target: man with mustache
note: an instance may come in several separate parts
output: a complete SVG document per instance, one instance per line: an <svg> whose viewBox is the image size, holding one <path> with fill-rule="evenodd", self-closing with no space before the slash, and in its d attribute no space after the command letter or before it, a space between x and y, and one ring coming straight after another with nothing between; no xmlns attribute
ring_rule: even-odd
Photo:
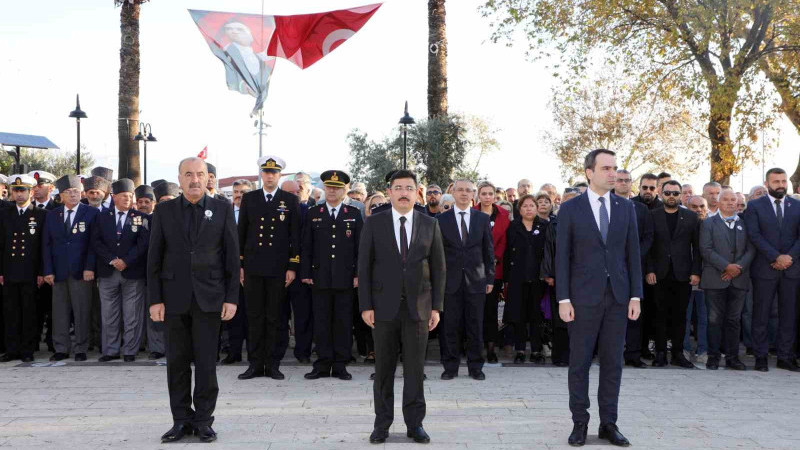
<svg viewBox="0 0 800 450"><path fill-rule="evenodd" d="M647 173L641 176L640 181L639 194L631 199L634 201L645 204L650 211L664 206L663 204L657 196L658 186L657 187L658 177L651 173Z"/></svg>
<svg viewBox="0 0 800 450"><path fill-rule="evenodd" d="M768 371L768 349L767 326L772 305L777 293L778 309L778 333L777 344L778 356L777 367L794 372L800 372L794 353L796 318L797 289L800 278L800 265L794 263L800 256L800 202L786 196L788 183L786 171L780 168L773 168L767 171L765 185L769 195L751 201L745 212L745 222L749 238L758 251L751 266L751 274L754 295L752 321L752 337L756 361L755 370L764 372Z"/></svg>

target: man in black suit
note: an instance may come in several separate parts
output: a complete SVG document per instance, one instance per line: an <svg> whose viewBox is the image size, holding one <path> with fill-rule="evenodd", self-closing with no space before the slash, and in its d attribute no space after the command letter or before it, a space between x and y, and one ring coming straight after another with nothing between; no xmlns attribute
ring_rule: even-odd
<svg viewBox="0 0 800 450"><path fill-rule="evenodd" d="M174 426L162 436L162 442L180 441L187 434L196 434L202 442L210 442L216 439L216 434L211 427L219 388L216 375L216 363L220 326L220 320L227 321L235 315L238 301L239 276L238 239L232 204L206 196L207 169L205 162L198 157L185 158L179 165L179 179L184 195L163 203L154 211L147 265L147 280L151 320L165 321L167 333L167 379ZM191 365L193 361L195 368L195 388L192 396Z"/></svg>
<svg viewBox="0 0 800 450"><path fill-rule="evenodd" d="M599 437L619 446L631 445L616 426L627 320L637 320L640 314L641 282L640 252L635 210L631 202L609 192L614 186L617 170L615 153L603 148L589 152L584 161L585 173L591 184L585 193L568 202L562 204L559 212L556 248L556 294L559 304L559 317L568 324L570 343L569 387L569 404L575 426L567 442L575 447L585 445L589 419L589 373L596 343L600 368L598 399L600 418Z"/></svg>
<svg viewBox="0 0 800 450"><path fill-rule="evenodd" d="M485 380L485 375L482 370L484 360L482 356L483 344L483 314L486 295L492 291L494 284L495 265L494 260L494 248L489 215L471 207L475 192L474 182L467 180L456 180L453 188L455 200L454 207L438 216L445 251L446 263L445 313L442 313L442 327L440 336L446 343L442 348L441 358L444 369L441 379L450 380L457 376L461 358L461 336L466 336L466 350L469 376L477 380Z"/></svg>
<svg viewBox="0 0 800 450"><path fill-rule="evenodd" d="M240 278L244 286L248 318L248 338L252 350L249 356L249 368L237 378L244 380L264 376L279 380L285 378L279 369L281 355L273 354L278 337L279 323L283 317L283 310L288 286L294 281L300 262L300 238L301 234L299 201L297 197L278 188L278 184L285 162L279 157L266 155L258 161L263 189L251 191L243 195L239 211L238 228L242 266Z"/></svg>
<svg viewBox="0 0 800 450"><path fill-rule="evenodd" d="M422 426L426 409L423 384L424 359L429 332L437 326L443 305L445 282L445 259L442 238L438 222L425 213L414 210L417 183L416 176L406 169L394 172L390 184L391 210L371 215L365 223L359 248L359 301L363 321L373 329L376 357L376 371L373 389L376 417L370 443L384 443L394 418L394 379L400 342L402 341L404 377L403 402L403 414L408 436L416 442L427 443L430 439Z"/></svg>
<svg viewBox="0 0 800 450"><path fill-rule="evenodd" d="M362 221L360 211L355 207L344 205L345 187L350 181L349 175L341 171L325 171L320 177L325 187L325 205L310 207L303 228L301 278L303 283L312 287L314 334L318 357L311 372L305 375L305 379L316 379L324 377L334 377L344 380L353 379L345 367L352 357L353 289L358 287L357 260Z"/></svg>
<svg viewBox="0 0 800 450"><path fill-rule="evenodd" d="M662 184L661 191L664 208L651 211L654 225L654 241L648 256L646 282L654 287L656 312L654 317L656 353L653 363L653 367L664 367L667 363L666 351L667 337L672 341L672 356L670 364L690 369L695 367L683 354L683 345L686 328L686 314L692 287L699 284L702 267L699 246L700 221L695 213L685 208L680 208L681 184L677 181L671 180Z"/></svg>

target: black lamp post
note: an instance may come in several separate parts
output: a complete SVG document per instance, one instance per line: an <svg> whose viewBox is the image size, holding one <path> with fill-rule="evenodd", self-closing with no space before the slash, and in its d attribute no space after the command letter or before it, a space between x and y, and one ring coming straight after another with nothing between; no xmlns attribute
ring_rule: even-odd
<svg viewBox="0 0 800 450"><path fill-rule="evenodd" d="M77 138L76 161L76 174L80 175L81 171L80 148L81 144L80 119L87 118L87 114L81 110L79 100L79 95L76 94L76 109L72 111L69 115L70 118L75 118L77 126Z"/></svg>
<svg viewBox="0 0 800 450"><path fill-rule="evenodd" d="M157 142L157 140L152 134L151 125L148 123L140 123L139 129L139 133L134 137L134 141L144 141L144 157L143 170L144 180L143 184L147 184L147 142Z"/></svg>
<svg viewBox="0 0 800 450"><path fill-rule="evenodd" d="M404 116L400 119L399 124L403 125L403 170L407 169L407 129L408 125L413 125L417 122L409 115L408 108L408 103L406 100L405 105Z"/></svg>

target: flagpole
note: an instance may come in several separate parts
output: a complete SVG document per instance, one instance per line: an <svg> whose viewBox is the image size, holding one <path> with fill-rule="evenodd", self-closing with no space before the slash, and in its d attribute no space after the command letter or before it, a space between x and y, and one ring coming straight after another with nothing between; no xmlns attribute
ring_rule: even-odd
<svg viewBox="0 0 800 450"><path fill-rule="evenodd" d="M271 126L267 123L264 123L263 118L263 108L259 112L259 117L258 121L256 125L258 127L259 143L259 160L263 155L263 138L265 134L265 129ZM261 180L259 175L258 184L259 188L261 188Z"/></svg>

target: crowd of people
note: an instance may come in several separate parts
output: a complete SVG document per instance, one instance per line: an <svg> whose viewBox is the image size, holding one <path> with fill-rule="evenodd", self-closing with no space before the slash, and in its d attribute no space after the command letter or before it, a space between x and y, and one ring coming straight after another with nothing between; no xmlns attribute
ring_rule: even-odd
<svg viewBox="0 0 800 450"><path fill-rule="evenodd" d="M698 189L673 179L668 173L644 174L636 181L626 169L617 171L615 194L635 201L644 289L640 319L628 323L624 359L629 367L666 366L746 369L740 358L740 343L755 360L755 370L768 371L768 355L777 355L777 367L797 372L799 266L793 260L800 256L800 201L788 192L787 175L782 169L770 169L764 183L744 194L711 181ZM0 281L2 288L2 361L31 361L43 342L54 360L86 361L88 351L99 350L99 362L133 361L145 347L148 360L160 359L168 352L164 324L152 319L148 294L148 256L154 208L165 201L182 198L182 185L163 180L136 187L130 179L115 180L111 169L96 167L87 178L36 171L0 178ZM232 200L218 192L215 167L208 163L207 196L232 202L241 269L237 313L222 325L216 355L220 365L241 363L245 349L249 367L239 378L269 377L283 379L280 366L294 334L293 356L301 363L314 363L306 378L334 377L352 379L346 368L352 361L375 363L375 345L369 322L363 319L358 292L359 239L366 218L391 207L388 190L371 192L338 169L321 174L322 188L313 187L311 177L304 172L282 177L285 161L273 155L260 160L262 188L245 179L234 181ZM567 325L559 316L555 292L558 215L562 204L586 192L588 183L577 183L560 192L549 182L536 189L527 178L507 189L487 181L445 180L450 184L419 184L409 196L418 212L437 219L443 236L448 281L440 326L430 334L439 340L444 380L455 378L463 354L471 377L484 380L483 365L507 358L508 362L568 366L570 353ZM167 282L176 268L160 267L160 279Z"/></svg>

